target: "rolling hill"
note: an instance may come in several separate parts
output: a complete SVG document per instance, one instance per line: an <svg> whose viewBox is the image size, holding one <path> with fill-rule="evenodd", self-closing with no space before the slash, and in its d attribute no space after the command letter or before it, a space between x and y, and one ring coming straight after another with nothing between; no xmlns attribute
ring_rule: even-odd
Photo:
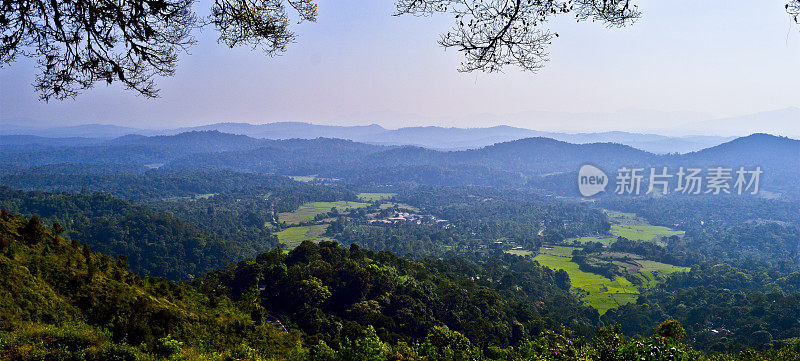
<svg viewBox="0 0 800 361"><path fill-rule="evenodd" d="M442 151L410 146L384 146L330 138L273 140L261 139L212 131L193 131L170 136L126 136L95 145L44 148L40 145L18 145L0 155L0 163L8 164L9 168L66 163L160 167L166 170L224 170L291 175L312 175L363 184L388 184L402 182L469 185L520 186L530 182L535 188L553 189L567 187L574 188L575 171L583 164L593 164L613 176L619 167L701 167L705 168L720 166L737 169L742 166L752 168L760 166L764 172L763 188L775 193L795 195L798 191L796 185L800 176L800 141L766 134L755 134L692 153L659 155L616 143L575 144L542 137L528 138L495 144L477 149L457 151ZM557 193L575 195L566 188Z"/></svg>
<svg viewBox="0 0 800 361"><path fill-rule="evenodd" d="M25 127L24 123L17 122L0 126L0 135L33 135L46 138L85 137L106 140L131 134L147 136L160 135L174 135L189 132L215 131L232 134L243 135L259 139L270 139L274 140L293 139L337 138L378 145L399 146L409 145L442 150L462 150L479 148L499 143L533 137L545 137L572 143L581 144L603 142L619 143L655 153L684 153L698 150L716 145L734 138L729 136L684 136L680 137L615 131L591 133L568 133L540 131L503 125L488 127L464 128L433 126L421 126L387 129L375 124L364 126L343 126L321 125L299 122L279 122L264 124L257 124L226 122L198 126L169 129L143 129L99 124L53 127Z"/></svg>

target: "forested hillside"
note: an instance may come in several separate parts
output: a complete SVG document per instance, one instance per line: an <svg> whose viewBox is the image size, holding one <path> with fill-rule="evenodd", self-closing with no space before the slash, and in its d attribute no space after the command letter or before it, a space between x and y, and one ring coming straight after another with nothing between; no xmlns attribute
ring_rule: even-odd
<svg viewBox="0 0 800 361"><path fill-rule="evenodd" d="M412 147L387 147L334 139L268 141L214 132L195 132L161 137L130 136L96 143L73 139L47 146L39 138L2 146L0 203L3 213L3 262L8 271L2 293L7 311L0 327L0 354L12 359L124 359L467 360L573 360L694 359L754 360L795 357L799 327L800 220L793 191L797 177L792 166L796 141L764 135L749 136L700 152L683 155L655 155L617 144L571 144L543 138L525 139L467 151L444 152ZM764 167L761 196L602 196L589 200L574 197L576 169L588 160L600 166L715 166L717 158L732 166Z"/></svg>
<svg viewBox="0 0 800 361"><path fill-rule="evenodd" d="M613 176L619 167L668 167L674 170L680 167L760 167L764 173L760 188L795 200L800 194L795 185L800 178L800 141L763 134L756 134L693 153L657 155L614 143L572 144L546 138L527 138L464 151L439 151L414 147L388 147L327 138L307 139L267 140L210 131L194 131L171 136L126 136L95 145L46 147L36 144L3 146L0 162L14 168L24 164L22 171L15 171L13 175L39 174L48 168L31 168L37 166L68 163L103 165L114 167L154 167L173 172L212 171L224 170L302 176L315 175L352 184L369 185L405 183L436 185L481 185L507 188L525 186L571 196L576 195L574 184L578 168L584 164L595 164ZM47 185L42 181L24 182L19 178L6 176L6 182L44 190Z"/></svg>
<svg viewBox="0 0 800 361"><path fill-rule="evenodd" d="M207 295L188 285L173 283L162 279L142 278L126 269L127 259L123 257L115 258L96 252L77 241L67 241L57 235L58 230L44 227L38 217L25 218L2 211L0 215L0 300L0 354L4 360L152 360L178 356L183 359L234 359L255 353L253 347L257 347L260 356L284 358L299 340L296 335L282 334L270 324L254 322L249 313L226 298Z"/></svg>
<svg viewBox="0 0 800 361"><path fill-rule="evenodd" d="M459 260L413 262L385 253L375 253L354 247L344 249L332 244L305 244L286 254L276 250L187 285L156 279L143 279L125 270L126 259L95 253L75 241L66 241L34 217L26 219L3 211L0 215L0 266L5 276L0 279L0 352L7 360L200 360L470 360L607 360L611 359L728 360L798 359L797 346L759 352L705 356L680 342L684 329L674 321L663 322L652 338L626 339L613 328L601 328L593 338L576 338L575 332L593 331L576 320L590 320L592 312L586 313L546 282L552 273L518 259L506 264L472 264ZM569 321L567 331L552 321ZM536 306L517 309L528 302L537 302Z"/></svg>
<svg viewBox="0 0 800 361"><path fill-rule="evenodd" d="M341 189L310 185L279 177L258 177L263 186L212 197L156 199L147 204L139 204L103 193L56 193L16 191L0 186L0 208L29 215L37 215L50 224L56 224L66 238L78 240L103 253L115 256L121 254L127 256L131 269L143 276L165 277L175 280L193 277L276 247L278 242L270 227L270 223L277 223L277 212L290 211L311 200L355 199L354 193ZM160 188L164 192L183 194L183 189L176 190ZM169 182L176 178L166 177L157 180ZM153 179L145 177L144 181L154 185ZM204 179L200 175L190 179ZM158 193L159 189L147 188Z"/></svg>

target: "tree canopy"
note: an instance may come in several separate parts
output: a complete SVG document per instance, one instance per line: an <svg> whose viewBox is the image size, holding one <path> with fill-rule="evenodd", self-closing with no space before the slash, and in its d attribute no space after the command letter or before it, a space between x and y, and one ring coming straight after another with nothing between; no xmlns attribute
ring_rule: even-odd
<svg viewBox="0 0 800 361"><path fill-rule="evenodd" d="M159 96L155 78L174 75L179 55L196 42L192 34L202 27L213 26L219 33L218 41L230 47L247 46L262 50L270 56L283 52L296 37L289 25L294 21L316 21L317 5L315 0L215 0L208 17L199 17L193 9L195 0L106 0L86 1L25 0L13 1L5 0L0 3L0 66L7 65L20 56L37 59L39 71L33 85L42 100L73 98L96 83L119 83L138 94L151 98ZM466 56L458 70L466 72L477 71L495 72L510 64L531 72L540 69L547 60L547 47L558 34L544 26L551 18L569 14L579 21L590 20L616 27L629 25L641 15L634 0L396 0L396 15L407 14L425 16L441 13L452 15L455 20L452 29L441 36L439 44L446 48L455 48ZM800 1L794 0L786 4L786 10L796 22L800 13Z"/></svg>

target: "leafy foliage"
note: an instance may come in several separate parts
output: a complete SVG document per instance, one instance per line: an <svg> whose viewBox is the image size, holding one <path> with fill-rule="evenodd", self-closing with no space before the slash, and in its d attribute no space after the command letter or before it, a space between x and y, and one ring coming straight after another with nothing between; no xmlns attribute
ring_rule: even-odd
<svg viewBox="0 0 800 361"><path fill-rule="evenodd" d="M0 215L0 265L4 276L0 279L0 355L10 360L55 359L123 360L152 359L147 354L165 356L178 353L211 353L231 347L243 341L259 347L264 355L287 352L293 336L279 333L271 324L255 323L249 316L224 297L206 295L189 286L160 279L142 279L125 269L125 258L114 259L104 254L92 252L77 242L66 241L42 225L37 216L27 219L3 211Z"/></svg>
<svg viewBox="0 0 800 361"><path fill-rule="evenodd" d="M455 48L465 54L466 62L462 62L460 71L467 72L477 70L493 72L499 71L506 65L518 66L525 70L534 71L541 67L546 58L545 47L558 35L540 28L552 17L573 12L578 20L597 20L613 26L623 26L633 22L639 15L637 8L630 0L598 1L594 0L568 1L467 1L445 0L399 0L397 4L397 14L408 14L428 15L439 12L452 14L455 21L453 29L442 36L439 44L446 48Z"/></svg>
<svg viewBox="0 0 800 361"><path fill-rule="evenodd" d="M600 328L595 339L576 338L547 319L563 318L569 301L560 297L558 289L540 282L552 278L544 269L531 274L534 264L506 262L479 264L457 261L408 261L385 252L376 253L353 247L347 250L330 243L315 245L307 242L287 254L278 250L260 255L255 262L247 262L196 281L195 286L156 279L141 279L124 268L124 259L115 260L57 236L36 217L26 219L3 211L0 215L0 262L4 277L0 278L0 354L7 360L198 360L253 360L286 359L303 361L372 360L641 360L797 360L800 348L792 343L778 349L705 355L678 341L681 325L674 321L664 322L658 332L663 336L629 339L614 328ZM553 295L553 307L514 306L528 298L537 298L547 294ZM278 331L271 311L283 316L293 330L289 334ZM479 281L464 277L469 273L483 275ZM528 328L531 319L545 328ZM223 294L232 294L237 301L232 301Z"/></svg>
<svg viewBox="0 0 800 361"><path fill-rule="evenodd" d="M255 300L266 310L317 338L336 345L356 337L371 324L382 338L409 342L423 337L432 326L445 325L461 332L478 344L508 345L517 343L528 334L533 334L565 324L578 334L590 334L597 321L597 312L581 306L563 290L555 286L555 273L530 261L512 256L484 263L474 263L458 259L446 260L425 259L416 262L403 259L386 252L375 253L354 246L346 250L331 242L312 243L305 242L286 254L278 250L259 255L255 262L240 263L237 267L218 271L199 281L201 289L218 292L237 300ZM550 305L540 312L536 303Z"/></svg>
<svg viewBox="0 0 800 361"><path fill-rule="evenodd" d="M111 255L124 255L133 271L143 276L160 276L172 279L182 279L221 267L248 254L254 254L277 243L276 239L267 232L255 235L261 237L244 240L238 237L236 242L230 242L166 212L158 212L147 206L139 205L101 193L79 195L64 193L58 194L48 193L12 191L6 188L0 188L0 203L3 209L29 214L37 214L65 228L64 236L83 243L95 250Z"/></svg>

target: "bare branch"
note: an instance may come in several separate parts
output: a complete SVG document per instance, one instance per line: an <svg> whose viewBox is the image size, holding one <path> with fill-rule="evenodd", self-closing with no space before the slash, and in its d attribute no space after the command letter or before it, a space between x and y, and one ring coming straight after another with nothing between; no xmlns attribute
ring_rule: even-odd
<svg viewBox="0 0 800 361"><path fill-rule="evenodd" d="M789 3L785 5L786 10L789 15L793 17L792 18L795 22L800 23L800 0L794 0Z"/></svg>
<svg viewBox="0 0 800 361"><path fill-rule="evenodd" d="M117 82L141 95L152 98L158 95L155 78L174 75L179 53L193 44L192 32L203 25L192 10L195 0L2 0L0 4L0 67L12 62L19 56L36 58L39 70L34 85L42 100L73 98L98 82L112 83ZM294 38L288 27L289 19L285 10L285 2L296 12L299 21L316 21L317 5L313 0L217 0L212 9L211 22L220 30L220 41L230 46L247 45L263 48L270 55L283 51Z"/></svg>
<svg viewBox="0 0 800 361"><path fill-rule="evenodd" d="M10 63L19 55L36 58L40 72L36 77L34 85L42 100L71 98L100 80L109 83L117 81L147 98L158 96L153 77L173 75L179 53L194 42L190 32L196 27L196 17L191 10L192 0L168 0L120 1L106 0L84 1L28 0L24 1L3 1L0 10L0 64Z"/></svg>
<svg viewBox="0 0 800 361"><path fill-rule="evenodd" d="M285 51L287 46L294 41L295 35L289 29L290 20L283 0L216 0L212 10L211 21L220 31L219 41L231 47L246 45L256 48L262 48L268 55L272 56ZM299 21L316 21L317 9L316 3L310 0L289 0L288 4L296 11L299 17Z"/></svg>
<svg viewBox="0 0 800 361"><path fill-rule="evenodd" d="M611 26L623 26L631 23L640 15L636 7L627 0L577 0L573 1L491 0L398 0L396 4L397 11L396 15L409 14L424 16L440 13L451 13L454 17L455 23L453 28L442 36L439 43L446 48L454 48L464 53L466 60L461 64L460 71L468 72L478 70L491 72L500 71L507 65L517 66L527 71L536 71L542 67L547 59L546 48L557 35L542 27L551 17L575 12L577 20L590 20L600 21Z"/></svg>

